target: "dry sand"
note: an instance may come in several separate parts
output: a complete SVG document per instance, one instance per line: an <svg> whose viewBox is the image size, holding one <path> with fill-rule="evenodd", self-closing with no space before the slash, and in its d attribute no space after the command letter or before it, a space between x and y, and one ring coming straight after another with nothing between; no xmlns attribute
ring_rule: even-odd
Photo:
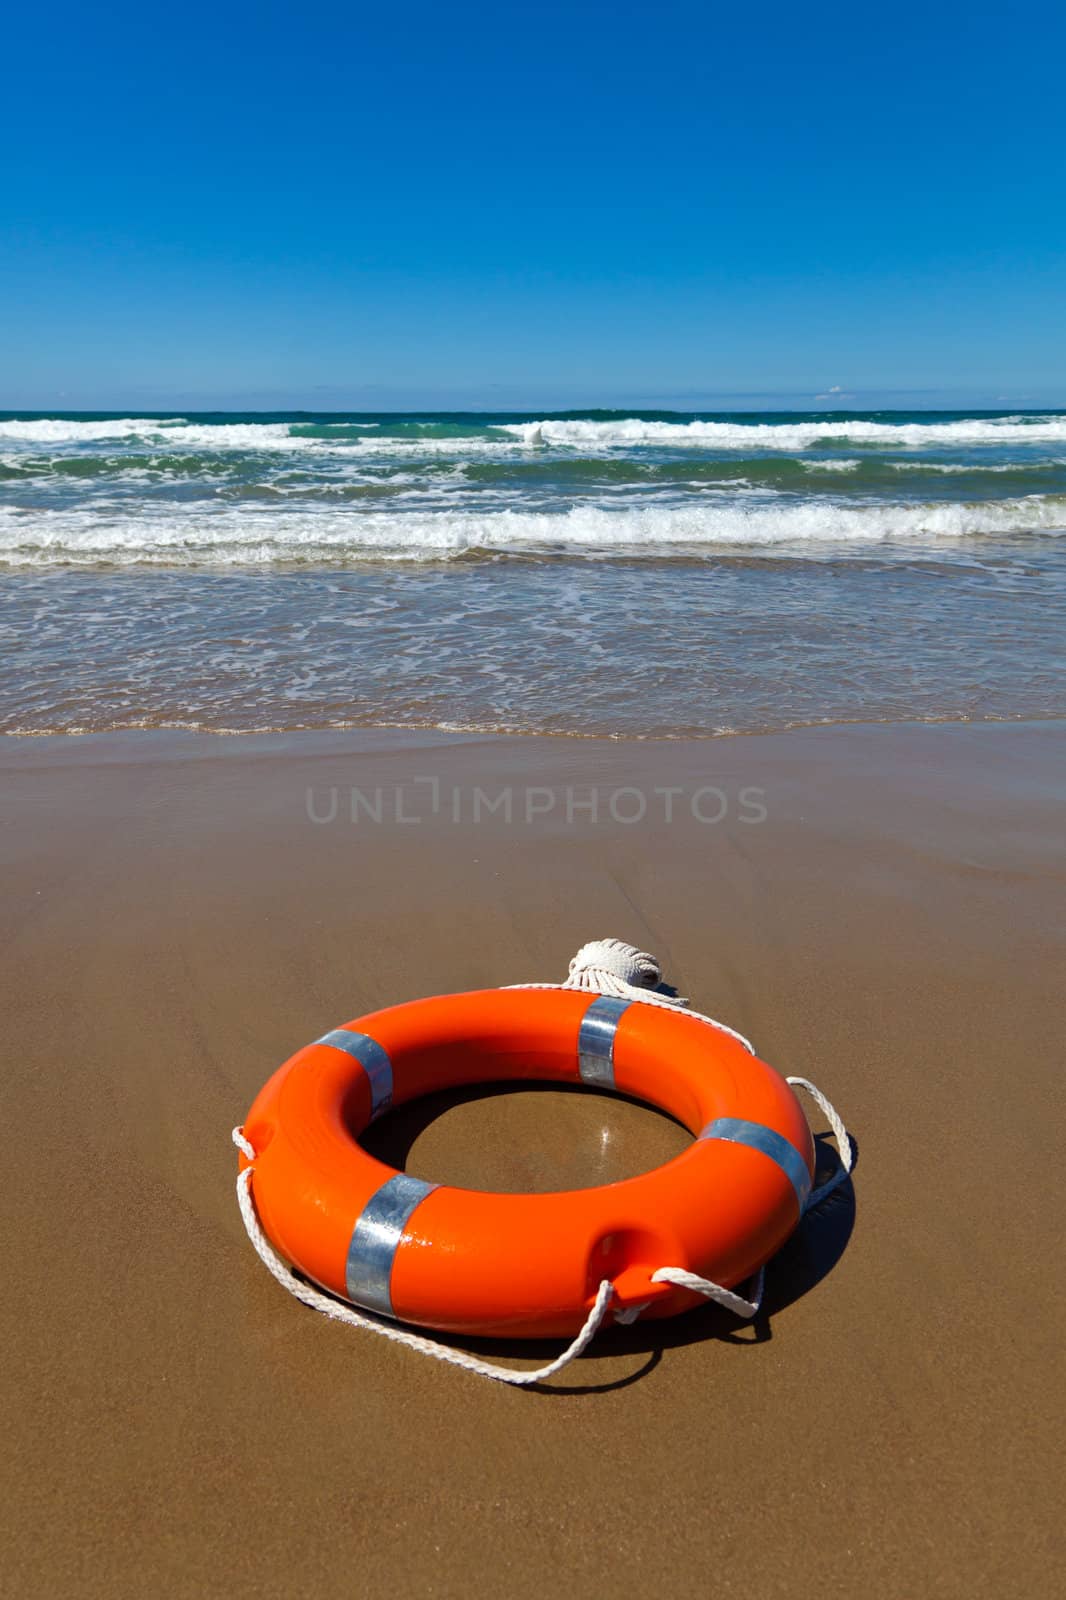
<svg viewBox="0 0 1066 1600"><path fill-rule="evenodd" d="M173 735L10 742L0 747L3 804L4 1282L3 1585L12 1596L547 1596L567 1594L1042 1596L1061 1570L1062 1114L1061 727L843 729L697 743L625 743L378 734L235 740ZM234 1203L235 1156L227 1140L269 1070L307 1040L362 1011L427 993L561 976L578 944L606 933L654 950L681 991L745 1032L780 1070L813 1076L844 1111L861 1151L854 1187L806 1225L769 1273L769 1315L748 1329L716 1310L604 1338L548 1392L517 1393L318 1318L284 1295L251 1254ZM684 1136L657 1113L594 1095L533 1092L463 1098L399 1117L382 1139L416 1172L483 1187L549 1187L615 1179L672 1155ZM512 794L512 817L470 822L476 787ZM721 823L694 818L693 795L712 787L726 797ZM383 818L347 818L353 784ZM596 788L601 817L566 813ZM722 807L708 791L695 802L706 817Z"/></svg>

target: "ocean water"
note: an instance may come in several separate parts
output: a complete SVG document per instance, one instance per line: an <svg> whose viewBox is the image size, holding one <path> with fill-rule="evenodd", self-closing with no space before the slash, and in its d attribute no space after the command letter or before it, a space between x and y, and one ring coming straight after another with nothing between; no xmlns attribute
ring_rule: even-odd
<svg viewBox="0 0 1066 1600"><path fill-rule="evenodd" d="M171 726L223 731L388 725L620 735L707 735L841 721L1004 719L1061 715L1066 605L1066 413L583 414L217 414L136 416L0 414L0 731L35 733Z"/></svg>

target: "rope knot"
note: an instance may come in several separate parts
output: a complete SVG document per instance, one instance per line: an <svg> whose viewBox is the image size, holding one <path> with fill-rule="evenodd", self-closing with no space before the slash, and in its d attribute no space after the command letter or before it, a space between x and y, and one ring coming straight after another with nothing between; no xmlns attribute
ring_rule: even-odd
<svg viewBox="0 0 1066 1600"><path fill-rule="evenodd" d="M625 998L633 990L655 990L662 981L662 969L655 957L617 939L600 939L585 944L571 961L565 987Z"/></svg>

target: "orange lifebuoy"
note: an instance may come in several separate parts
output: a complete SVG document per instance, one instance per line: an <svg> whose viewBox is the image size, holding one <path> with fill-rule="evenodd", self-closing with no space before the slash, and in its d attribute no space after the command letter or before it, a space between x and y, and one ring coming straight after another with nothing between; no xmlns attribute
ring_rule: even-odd
<svg viewBox="0 0 1066 1600"><path fill-rule="evenodd" d="M399 1005L352 1021L297 1052L266 1084L251 1108L243 1133L255 1151L254 1200L266 1236L297 1271L336 1295L383 1316L452 1333L511 1337L570 1336L584 1323L602 1279L613 1282L616 1312L664 1318L703 1302L693 1291L651 1278L666 1263L732 1287L747 1279L777 1251L799 1222L814 1175L813 1143L805 1115L787 1083L732 1035L680 1010L572 991L512 989L456 994ZM585 1190L524 1195L498 1194L434 1185L388 1167L362 1147L358 1138L376 1115L434 1090L516 1079L584 1083L642 1099L670 1113L696 1136L694 1144L666 1165L634 1179Z"/></svg>

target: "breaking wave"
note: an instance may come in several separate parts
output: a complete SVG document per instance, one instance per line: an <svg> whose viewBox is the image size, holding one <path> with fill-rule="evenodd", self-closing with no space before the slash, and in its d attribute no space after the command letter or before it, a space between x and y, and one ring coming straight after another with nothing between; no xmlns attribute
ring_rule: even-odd
<svg viewBox="0 0 1066 1600"><path fill-rule="evenodd" d="M593 448L631 448L638 445L693 446L716 449L759 448L795 451L836 442L883 447L919 447L1058 443L1066 441L1066 416L1051 414L1040 416L1011 416L999 418L900 423L832 417L804 422L663 421L632 418L607 421L542 419L538 421L497 425L501 431L530 446L551 445Z"/></svg>
<svg viewBox="0 0 1066 1600"><path fill-rule="evenodd" d="M424 422L397 417L374 422L368 420L210 421L171 417L141 418L0 418L0 440L16 445L71 445L121 441L173 451L286 451L316 454L361 451L439 454L554 447L600 451L643 447L802 451L837 444L889 448L1000 446L1066 443L1066 415L1048 414L913 421L827 416L809 420L663 420L619 417L608 419L555 418L497 423L486 417L470 417L458 423Z"/></svg>
<svg viewBox="0 0 1066 1600"><path fill-rule="evenodd" d="M10 567L111 564L180 566L261 565L372 559L435 560L469 553L595 552L654 557L730 548L791 547L820 556L828 546L858 546L894 541L955 541L971 537L1066 531L1066 495L1032 495L990 502L870 503L761 498L719 505L688 501L615 507L581 503L562 513L504 510L485 513L450 511L404 513L222 508L191 511L178 505L119 517L83 508L60 511L0 511L0 563Z"/></svg>

